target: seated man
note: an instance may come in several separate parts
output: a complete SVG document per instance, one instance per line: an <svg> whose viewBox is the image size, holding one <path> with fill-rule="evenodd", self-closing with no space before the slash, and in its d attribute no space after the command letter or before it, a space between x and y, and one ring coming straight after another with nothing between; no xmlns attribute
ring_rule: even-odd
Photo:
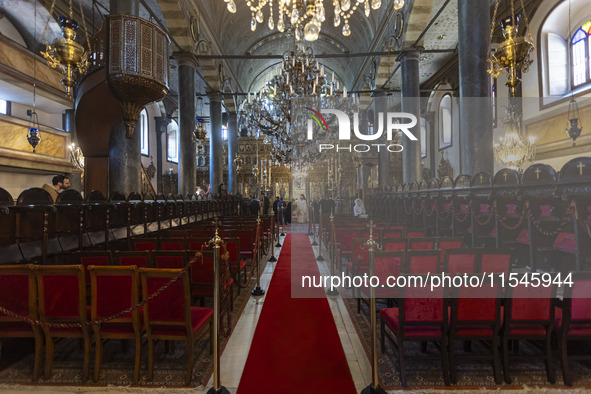
<svg viewBox="0 0 591 394"><path fill-rule="evenodd" d="M54 204L57 199L58 195L61 191L70 188L70 182L69 178L63 175L55 175L52 180L52 185L44 184L42 188L48 192L51 196L54 202Z"/></svg>

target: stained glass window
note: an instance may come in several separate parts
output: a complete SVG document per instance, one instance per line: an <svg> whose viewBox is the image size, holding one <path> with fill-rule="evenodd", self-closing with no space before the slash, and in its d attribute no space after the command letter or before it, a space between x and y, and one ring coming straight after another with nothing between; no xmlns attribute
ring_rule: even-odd
<svg viewBox="0 0 591 394"><path fill-rule="evenodd" d="M572 85L575 87L591 82L591 71L589 65L589 61L591 49L591 39L589 39L589 34L591 30L591 21L589 21L581 26L573 35L571 41L572 67Z"/></svg>

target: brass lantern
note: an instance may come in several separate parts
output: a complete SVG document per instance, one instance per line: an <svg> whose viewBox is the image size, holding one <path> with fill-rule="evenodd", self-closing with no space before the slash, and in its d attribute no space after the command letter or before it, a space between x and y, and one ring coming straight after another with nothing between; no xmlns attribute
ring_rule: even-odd
<svg viewBox="0 0 591 394"><path fill-rule="evenodd" d="M569 104L568 110L567 123L566 131L568 135L573 141L573 146L575 146L575 140L580 136L582 129L582 124L580 118L578 106L575 99L573 97Z"/></svg>
<svg viewBox="0 0 591 394"><path fill-rule="evenodd" d="M203 119L197 117L196 122L195 129L193 133L193 136L197 144L197 148L199 153L202 153L204 149L203 143L206 139L206 135L207 135L206 131L203 126Z"/></svg>
<svg viewBox="0 0 591 394"><path fill-rule="evenodd" d="M526 25L528 35L519 36L519 23L522 15L515 14L513 0L511 0L511 7L512 13L501 21L502 32L504 40L500 43L498 48L489 58L490 65L488 72L496 79L502 72L508 75L508 81L506 84L510 89L514 98L515 88L522 81L519 77L519 72L527 72L532 62L530 54L534 46L530 31L527 17L522 3L522 10ZM491 42L496 22L496 17L500 0L499 0L495 7L491 29Z"/></svg>
<svg viewBox="0 0 591 394"><path fill-rule="evenodd" d="M39 128L38 116L34 109L32 110L30 109L26 111L29 118L28 131L27 135L27 139L29 143L33 148L33 153L36 153L36 146L40 143L41 139Z"/></svg>
<svg viewBox="0 0 591 394"><path fill-rule="evenodd" d="M88 59L82 46L75 41L78 22L68 17L61 16L59 22L62 32L63 38L57 38L52 45L46 44L46 52L41 52L50 67L55 68L66 75L61 81L66 90L66 94L70 97L72 96L72 90L75 84L74 73L77 72L81 74L85 73L88 67Z"/></svg>

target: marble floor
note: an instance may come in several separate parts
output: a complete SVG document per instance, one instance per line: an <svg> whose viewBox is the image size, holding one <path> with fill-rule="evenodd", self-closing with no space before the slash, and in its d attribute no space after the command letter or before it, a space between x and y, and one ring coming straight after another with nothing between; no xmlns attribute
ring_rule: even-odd
<svg viewBox="0 0 591 394"><path fill-rule="evenodd" d="M257 324L265 301L265 296L257 299L251 298L244 310L221 357L220 363L221 377L221 384L232 393L236 393L248 355ZM371 368L345 306L341 299L329 297L328 300L351 372L356 387L359 392L371 382ZM22 385L0 385L0 393L22 393L26 392L61 393L145 392L147 391L173 393L206 393L214 385L211 378L207 386L188 389L171 389L120 387L56 386ZM277 263L269 263L261 276L261 287L267 290ZM322 274L329 274L326 262L318 262L319 269ZM279 256L281 248L274 249L274 255ZM313 245L314 252L318 256L318 247Z"/></svg>

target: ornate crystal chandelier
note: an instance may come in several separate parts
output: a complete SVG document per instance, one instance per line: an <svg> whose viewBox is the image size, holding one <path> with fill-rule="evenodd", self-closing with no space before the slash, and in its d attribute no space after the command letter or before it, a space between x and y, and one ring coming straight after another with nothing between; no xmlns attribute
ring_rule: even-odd
<svg viewBox="0 0 591 394"><path fill-rule="evenodd" d="M526 166L534 160L535 154L535 140L531 136L529 141L524 141L521 136L520 129L520 123L515 114L514 108L510 107L508 113L506 124L505 134L501 141L494 145L495 157L498 165L503 168L511 168L519 171L523 170Z"/></svg>
<svg viewBox="0 0 591 394"><path fill-rule="evenodd" d="M326 19L326 12L323 0L245 0L251 12L251 30L255 31L258 24L264 23L264 9L267 5L270 13L266 23L271 31L276 27L281 33L291 26L298 41L303 37L306 41L313 41L318 39L322 24ZM334 26L338 28L343 22L342 31L343 36L349 36L351 32L349 20L358 7L363 5L366 17L369 17L371 9L378 10L381 6L382 0L371 0L371 8L369 0L332 0L334 13ZM235 13L237 8L234 0L224 0L227 4L227 8L231 13ZM394 0L394 9L401 9L404 5L404 0ZM274 8L278 19L275 25Z"/></svg>
<svg viewBox="0 0 591 394"><path fill-rule="evenodd" d="M276 70L276 74L272 77L268 77L266 84L258 93L249 94L246 100L241 104L238 115L238 123L241 128L246 128L249 136L254 136L258 139L262 137L265 144L272 144L271 158L276 164L289 162L292 154L293 142L289 132L293 121L292 110L292 99L301 97L325 99L340 96L340 83L333 73L330 82L325 74L324 67L315 60L312 48L300 49L296 47L294 51L284 52L281 68ZM347 92L343 88L342 94L346 98Z"/></svg>

